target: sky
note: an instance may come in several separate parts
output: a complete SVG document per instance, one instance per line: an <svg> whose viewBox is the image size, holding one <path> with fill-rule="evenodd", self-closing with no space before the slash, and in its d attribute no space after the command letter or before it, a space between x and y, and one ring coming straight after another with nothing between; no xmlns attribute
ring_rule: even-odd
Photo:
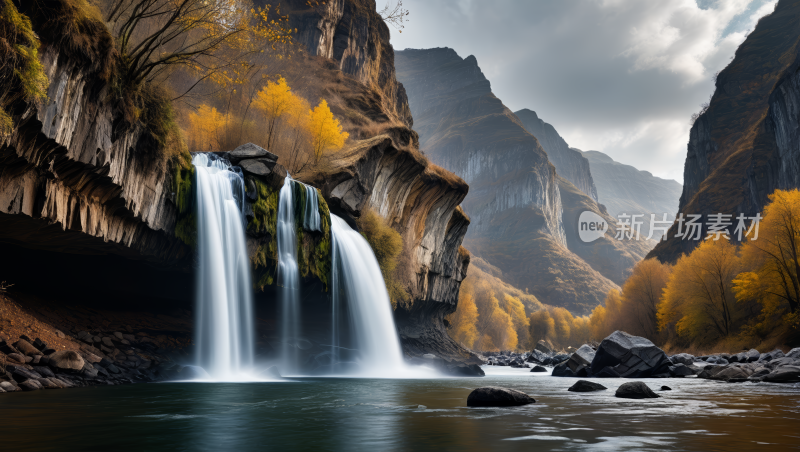
<svg viewBox="0 0 800 452"><path fill-rule="evenodd" d="M410 12L402 30L391 28L394 49L451 47L463 58L474 55L497 96L513 111L526 108L536 111L540 118L552 124L569 145L584 150L598 150L618 161L649 171L657 176L682 181L691 117L714 92L714 75L729 63L738 47L760 18L774 10L775 0L403 0L403 6ZM387 0L377 0L378 9L382 9Z"/></svg>

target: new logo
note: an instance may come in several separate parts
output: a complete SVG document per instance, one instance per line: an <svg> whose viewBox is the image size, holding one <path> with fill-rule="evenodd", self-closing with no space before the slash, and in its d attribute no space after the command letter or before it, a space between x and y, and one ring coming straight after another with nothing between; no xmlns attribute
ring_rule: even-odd
<svg viewBox="0 0 800 452"><path fill-rule="evenodd" d="M578 222L578 231L580 240L586 243L592 242L603 236L608 229L608 224L602 217L591 211L585 211L580 214Z"/></svg>

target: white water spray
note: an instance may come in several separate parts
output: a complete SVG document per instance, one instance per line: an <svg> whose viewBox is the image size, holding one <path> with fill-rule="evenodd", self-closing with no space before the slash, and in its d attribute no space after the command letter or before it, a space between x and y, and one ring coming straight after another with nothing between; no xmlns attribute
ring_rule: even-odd
<svg viewBox="0 0 800 452"><path fill-rule="evenodd" d="M390 300L380 268L369 243L340 217L331 214L332 252L333 334L332 355L337 358L338 340L336 327L338 311L342 303L339 297L343 293L347 298L356 347L360 351L359 376L378 376L398 377L407 370L402 353L394 322Z"/></svg>
<svg viewBox="0 0 800 452"><path fill-rule="evenodd" d="M212 379L228 381L240 379L251 370L253 363L252 289L248 257L245 244L244 223L241 208L244 201L244 183L241 173L232 168L228 161L209 154L197 154L191 159L196 171L197 236L198 265L197 270L197 321L196 340L199 365L204 368Z"/></svg>

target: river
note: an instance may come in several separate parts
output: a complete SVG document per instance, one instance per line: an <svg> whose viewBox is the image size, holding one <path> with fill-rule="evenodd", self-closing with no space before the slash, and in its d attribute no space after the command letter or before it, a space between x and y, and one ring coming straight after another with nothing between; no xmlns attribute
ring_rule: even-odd
<svg viewBox="0 0 800 452"><path fill-rule="evenodd" d="M5 451L73 450L124 451L275 450L436 451L571 450L696 450L700 451L783 450L800 447L800 384L739 383L733 384L689 378L643 380L663 398L644 400L615 399L614 391L625 379L596 379L610 389L593 393L571 393L566 390L578 379L553 377L505 367L485 367L486 378L399 379L301 378L284 382L262 383L164 383L13 393L0 396L0 443ZM534 396L538 403L515 408L466 408L466 398L473 388L493 385L518 389ZM673 391L659 391L660 385L669 385Z"/></svg>

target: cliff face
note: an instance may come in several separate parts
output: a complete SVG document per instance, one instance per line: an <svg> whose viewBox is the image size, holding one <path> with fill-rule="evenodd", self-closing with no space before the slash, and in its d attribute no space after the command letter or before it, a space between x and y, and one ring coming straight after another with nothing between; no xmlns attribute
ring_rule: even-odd
<svg viewBox="0 0 800 452"><path fill-rule="evenodd" d="M678 209L679 200L683 186L676 181L659 178L646 171L642 171L630 166L615 161L606 154L596 151L585 151L582 155L587 158L598 190L599 202L604 205L611 216L617 218L623 213L632 214L645 214L644 219L649 220L651 214L655 214L657 219L661 219L664 213L668 214L668 220L674 220ZM643 231L649 233L649 223L643 226ZM658 233L653 237L657 242L662 234Z"/></svg>
<svg viewBox="0 0 800 452"><path fill-rule="evenodd" d="M319 188L328 201L332 212L358 218L364 209L371 208L388 220L390 225L400 233L404 241L400 282L408 289L413 301L409 306L398 306L396 313L399 333L406 353L419 356L425 353L432 353L444 357L471 358L469 354L448 337L444 325L444 317L456 310L460 285L466 274L470 256L460 247L470 222L459 206L470 188L464 181L450 173L429 163L416 149L417 133L405 128L394 128L381 135L359 142L345 152L331 156L324 166L332 169L315 175L310 182Z"/></svg>
<svg viewBox="0 0 800 452"><path fill-rule="evenodd" d="M537 139L527 131L519 119L492 94L490 83L483 74L473 56L462 59L451 48L406 50L396 53L397 75L407 90L416 130L420 133L420 147L431 160L462 177L470 186L470 192L462 205L472 221L464 243L467 248L501 270L505 280L521 288L526 288L543 302L570 308L575 312L587 313L603 300L608 290L618 286L611 280L622 280L625 272L635 261L635 257L623 259L617 245L607 236L590 247L571 247L577 240L577 214L572 214L582 202L600 212L595 200L578 189L569 181L560 177ZM592 187L588 166L579 170L587 187ZM571 206L564 203L564 186L569 190ZM577 162L587 162L578 154Z"/></svg>
<svg viewBox="0 0 800 452"><path fill-rule="evenodd" d="M0 154L0 235L4 240L53 251L83 254L100 254L113 253L169 266L184 265L190 250L173 235L177 212L172 200L171 179L167 170L156 155L155 139L139 126L126 129L115 128L114 108L108 101L110 87L76 61L61 55L55 47L46 47L41 58L50 82L47 105L21 103L14 108L15 130L3 139Z"/></svg>
<svg viewBox="0 0 800 452"><path fill-rule="evenodd" d="M800 61L800 4L780 0L773 13L761 19L755 29L739 47L733 60L717 77L716 89L707 109L694 123L690 133L684 173L684 185L678 210L685 214L702 214L705 220L708 214L719 213L732 214L735 218L740 212L750 217L762 210L773 190L800 187L800 142L798 138L800 93L798 89L798 72ZM664 261L673 262L683 254L692 250L699 242L674 239L675 228L674 224L667 241L658 245L650 254Z"/></svg>
<svg viewBox="0 0 800 452"><path fill-rule="evenodd" d="M555 167L558 174L570 182L581 191L597 202L598 198L598 193L593 179L588 160L578 151L569 147L565 140L561 137L553 126L540 119L534 111L527 109L514 112L527 131L537 139Z"/></svg>
<svg viewBox="0 0 800 452"><path fill-rule="evenodd" d="M280 5L281 14L288 14L290 27L298 30L293 38L305 47L310 55L315 55L333 60L341 71L381 94L381 102L385 111L392 114L399 122L410 128L413 123L405 90L395 77L394 52L390 42L390 31L376 10L375 0L330 0L311 7L307 0L257 0L256 4Z"/></svg>

